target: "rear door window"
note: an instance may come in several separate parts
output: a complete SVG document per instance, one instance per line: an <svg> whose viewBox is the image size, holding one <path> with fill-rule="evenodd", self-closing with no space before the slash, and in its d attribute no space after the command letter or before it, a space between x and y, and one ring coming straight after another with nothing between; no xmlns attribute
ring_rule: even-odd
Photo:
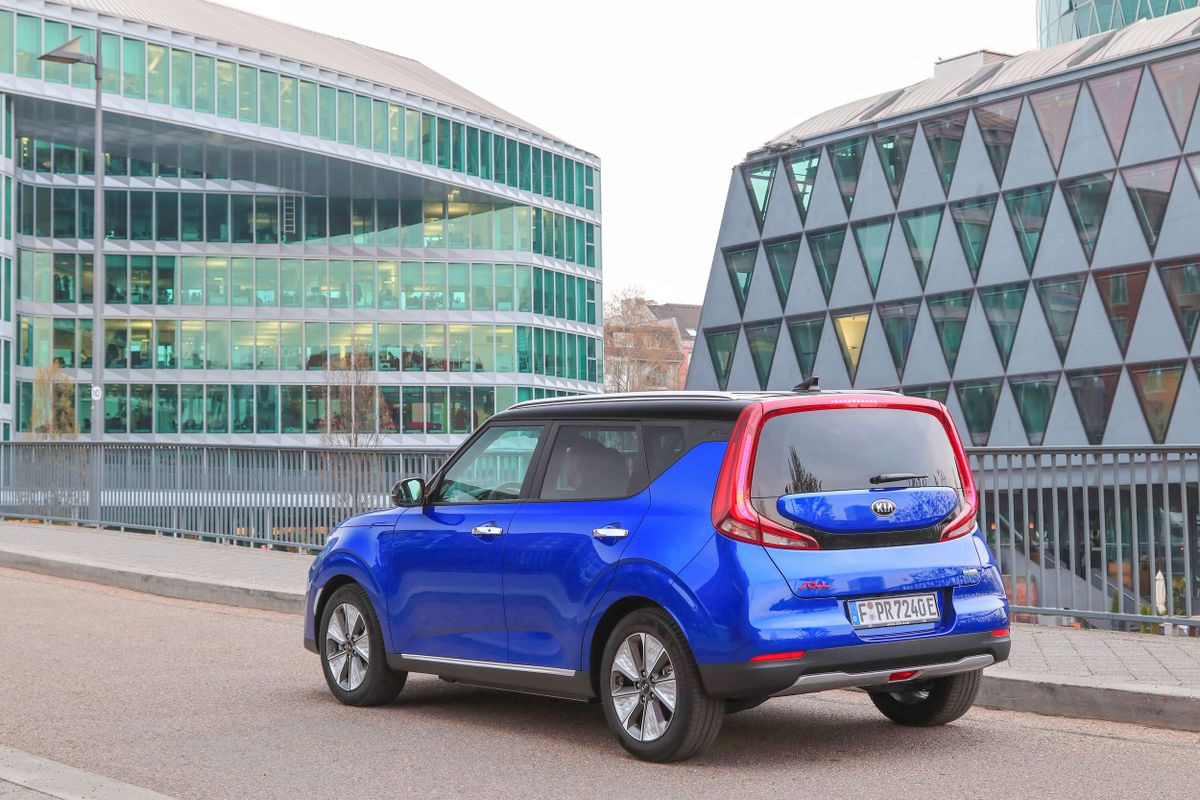
<svg viewBox="0 0 1200 800"><path fill-rule="evenodd" d="M598 423L560 426L550 452L539 496L541 500L562 501L594 500L627 497L641 491L647 483L641 436L636 426Z"/></svg>
<svg viewBox="0 0 1200 800"><path fill-rule="evenodd" d="M847 408L793 412L768 419L759 433L751 491L752 502L759 512L772 519L781 520L775 501L782 495L885 488L920 487L948 487L963 491L954 450L943 425L936 416L924 412L889 408Z"/></svg>

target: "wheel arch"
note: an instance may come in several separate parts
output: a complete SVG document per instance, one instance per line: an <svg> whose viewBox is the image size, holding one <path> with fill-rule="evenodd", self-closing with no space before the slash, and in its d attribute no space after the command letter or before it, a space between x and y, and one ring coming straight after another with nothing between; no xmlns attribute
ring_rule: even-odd
<svg viewBox="0 0 1200 800"><path fill-rule="evenodd" d="M348 585L355 585L364 592L378 620L384 641L385 650L391 652L391 633L386 604L378 586L370 573L353 554L347 551L336 551L325 559L322 565L320 581L320 592L314 610L314 635L319 637L321 621L330 596L339 589Z"/></svg>

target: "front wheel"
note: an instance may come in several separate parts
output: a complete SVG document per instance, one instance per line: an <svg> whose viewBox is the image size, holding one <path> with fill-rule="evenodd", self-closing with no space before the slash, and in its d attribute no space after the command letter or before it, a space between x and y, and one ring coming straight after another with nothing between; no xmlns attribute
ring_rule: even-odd
<svg viewBox="0 0 1200 800"><path fill-rule="evenodd" d="M320 622L319 639L323 672L331 693L343 704L357 706L371 706L389 702L397 696L406 683L407 673L391 670L387 665L380 624L367 595L358 585L346 585L336 590L325 605Z"/></svg>
<svg viewBox="0 0 1200 800"><path fill-rule="evenodd" d="M870 691L871 700L883 714L895 723L908 726L925 727L943 725L958 719L972 707L979 690L983 670L975 670L915 684L899 691Z"/></svg>
<svg viewBox="0 0 1200 800"><path fill-rule="evenodd" d="M699 754L710 745L719 731L726 703L704 694L698 668L681 631L671 617L659 608L633 612L620 622L609 637L602 659L600 679L600 695L606 718L622 746L638 759L657 762L681 761Z"/></svg>

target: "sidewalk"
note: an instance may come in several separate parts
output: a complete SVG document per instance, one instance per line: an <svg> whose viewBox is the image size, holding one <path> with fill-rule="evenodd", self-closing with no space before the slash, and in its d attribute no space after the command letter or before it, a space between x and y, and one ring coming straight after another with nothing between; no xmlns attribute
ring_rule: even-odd
<svg viewBox="0 0 1200 800"><path fill-rule="evenodd" d="M1091 718L1200 732L1200 639L1016 624L1012 629L1013 646L1010 660L988 669L978 703L989 707L1061 716ZM135 534L96 531L92 529L20 523L0 523L0 566L9 567L178 598L286 612L301 613L309 556Z"/></svg>

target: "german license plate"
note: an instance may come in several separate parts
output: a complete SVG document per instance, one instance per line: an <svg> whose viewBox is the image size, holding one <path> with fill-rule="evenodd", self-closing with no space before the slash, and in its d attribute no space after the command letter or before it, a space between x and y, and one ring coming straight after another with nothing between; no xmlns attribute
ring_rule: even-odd
<svg viewBox="0 0 1200 800"><path fill-rule="evenodd" d="M912 624L935 621L940 618L937 594L927 594L872 598L848 602L851 623L856 628L871 628Z"/></svg>

